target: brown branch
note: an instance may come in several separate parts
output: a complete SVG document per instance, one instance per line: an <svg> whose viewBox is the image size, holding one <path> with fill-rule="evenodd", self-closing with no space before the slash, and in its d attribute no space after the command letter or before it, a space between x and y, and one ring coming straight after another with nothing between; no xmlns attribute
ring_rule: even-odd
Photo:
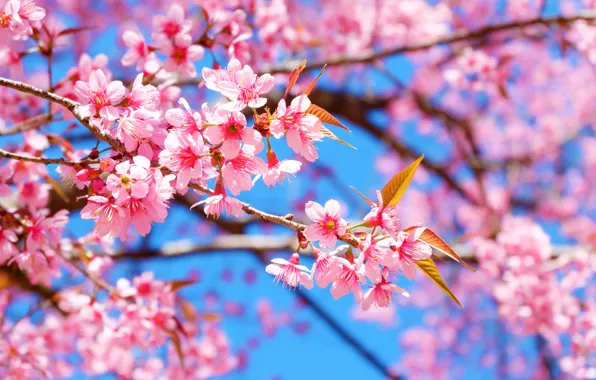
<svg viewBox="0 0 596 380"><path fill-rule="evenodd" d="M13 125L8 129L0 130L0 136L5 136L12 135L20 133L31 130L35 130L40 128L47 124L52 122L62 120L59 118L45 114L34 116L23 121Z"/></svg>
<svg viewBox="0 0 596 380"><path fill-rule="evenodd" d="M0 78L0 86L2 86L14 89L20 92L36 96L50 101L63 106L73 113L74 116L97 138L108 143L117 151L122 153L126 152L123 144L109 134L91 123L89 118L82 115L79 110L80 104L75 101L50 92L45 91L25 83L1 77Z"/></svg>
<svg viewBox="0 0 596 380"><path fill-rule="evenodd" d="M53 164L71 166L75 167L79 166L86 166L92 164L99 164L100 161L98 160L87 159L78 161L73 161L67 160L63 158L47 158L30 156L22 155L6 151L0 148L0 157L22 161L48 165Z"/></svg>
<svg viewBox="0 0 596 380"><path fill-rule="evenodd" d="M533 26L541 26L559 25L564 26L579 20L591 21L596 19L596 11L586 11L570 16L559 16L547 18L541 17L533 19L508 23L487 26L474 30L461 30L440 38L425 42L403 46L380 52L368 52L358 55L350 57L343 56L329 59L324 61L306 65L304 70L319 69L325 65L330 66L336 66L367 63L372 63L380 59L399 54L408 53L429 49L436 46L446 44L451 44L467 40L484 38L490 35L505 31L517 30ZM289 64L279 67L273 67L262 71L273 74L291 72L294 68L298 66L299 62L290 62Z"/></svg>

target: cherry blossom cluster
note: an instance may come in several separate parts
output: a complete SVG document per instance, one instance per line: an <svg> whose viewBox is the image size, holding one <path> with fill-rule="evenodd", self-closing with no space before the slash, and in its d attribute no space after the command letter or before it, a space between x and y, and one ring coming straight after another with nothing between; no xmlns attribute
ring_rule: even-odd
<svg viewBox="0 0 596 380"><path fill-rule="evenodd" d="M64 356L75 353L82 361L81 368L87 376L97 376L112 373L129 378L146 378L162 374L167 378L189 377L194 378L218 376L227 373L237 365L237 358L231 353L227 337L216 324L205 319L196 321L182 319L177 310L177 298L173 284L153 279L153 274L147 272L133 279L132 283L124 279L119 280L116 288L111 289L107 298L97 298L71 289L59 295L58 307L64 315L53 312L47 314L41 324L36 325L29 319L22 319L15 322L5 321L0 330L3 337L0 347L0 373L3 378L68 377L73 374L74 367ZM178 342L176 347L168 345L167 362L158 353L172 337ZM144 354L139 356L136 352L140 349Z"/></svg>
<svg viewBox="0 0 596 380"><path fill-rule="evenodd" d="M340 204L335 200L329 200L324 207L318 203L309 201L304 210L313 223L306 227L301 245L306 246L316 241L322 249L329 249L335 246L339 238L346 236L346 232L350 229L362 226L372 228L369 233L361 232L361 243L357 248L361 251L355 259L350 245L343 245L333 250L322 250L313 246L315 261L311 269L300 264L300 252L293 253L289 260L276 258L267 266L266 271L275 276L275 281L280 281L286 286L295 288L301 285L310 290L315 284L323 289L331 285L330 291L333 297L337 299L351 293L364 310L389 307L394 293L409 297L409 293L395 284L399 274L403 274L407 279L413 279L416 272L416 261L427 259L432 256L432 246L419 239L426 227L413 227L406 230L400 230L396 206L384 206L381 193L377 192L378 202L364 218L362 224L350 228L342 217ZM362 290L368 279L370 283L367 290Z"/></svg>
<svg viewBox="0 0 596 380"><path fill-rule="evenodd" d="M559 357L561 369L574 378L589 378L589 374L596 370L596 363L588 353L596 348L594 339L589 337L594 327L594 321L588 322L594 308L593 296L587 295L584 301L577 296L577 291L582 289L591 294L589 286L591 280L596 272L596 259L587 251L580 248L566 256L552 259L552 249L548 235L537 225L527 218L509 216L503 221L502 228L495 240L477 239L473 241L482 269L493 277L495 282L492 289L493 294L499 304L499 313L515 333L522 335L530 335L539 334L548 342L550 350ZM565 344L561 337L569 337L572 342L566 354Z"/></svg>

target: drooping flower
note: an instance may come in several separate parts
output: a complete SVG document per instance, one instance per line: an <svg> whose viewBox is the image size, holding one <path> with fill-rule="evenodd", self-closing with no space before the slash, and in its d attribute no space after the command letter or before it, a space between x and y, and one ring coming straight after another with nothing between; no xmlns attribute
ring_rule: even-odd
<svg viewBox="0 0 596 380"><path fill-rule="evenodd" d="M308 289L313 288L313 281L309 273L311 271L304 266L299 265L299 259L300 257L298 253L293 253L289 261L279 258L272 259L272 264L267 265L266 272L275 276L274 281L279 282L281 281L284 285L295 288L301 285Z"/></svg>
<svg viewBox="0 0 596 380"><path fill-rule="evenodd" d="M389 282L383 277L382 281L376 284L368 290L364 296L363 300L362 305L363 310L369 310L371 306L378 308L385 308L390 306L393 294L394 293L400 294L404 296L409 297L409 293L395 284Z"/></svg>
<svg viewBox="0 0 596 380"><path fill-rule="evenodd" d="M222 183L218 181L213 195L202 201L198 202L191 206L191 209L200 204L205 204L205 212L207 215L211 215L218 217L223 213L232 215L238 217L242 215L242 211L243 203L237 199L228 196Z"/></svg>
<svg viewBox="0 0 596 380"><path fill-rule="evenodd" d="M310 225L305 229L304 233L308 240L312 242L316 241L320 241L320 246L324 248L331 248L336 244L338 236L342 236L346 233L347 223L340 215L341 209L339 202L332 200L327 201L324 208L318 202L308 201L305 207L305 212L314 223Z"/></svg>
<svg viewBox="0 0 596 380"><path fill-rule="evenodd" d="M343 245L330 252L324 252L315 248L314 251L315 261L312 268L311 273L317 285L323 289L336 279L343 267L341 261L336 260L339 252L344 252L348 247L348 245Z"/></svg>
<svg viewBox="0 0 596 380"><path fill-rule="evenodd" d="M427 244L419 240L419 238L425 228L420 226L410 233L401 230L396 237L389 242L389 248L393 251L395 259L398 259L401 270L408 279L413 279L415 276L416 268L415 261L426 259L432 256L432 248Z"/></svg>
<svg viewBox="0 0 596 380"><path fill-rule="evenodd" d="M117 119L119 115L119 111L116 106L123 98L125 94L125 89L121 81L113 81L108 83L106 76L102 70L95 70L90 74L89 83L81 81L77 81L75 85L75 92L83 105L79 107L80 113L85 117L99 116L109 121L113 121Z"/></svg>
<svg viewBox="0 0 596 380"><path fill-rule="evenodd" d="M395 235L398 231L398 225L399 225L396 208L393 206L384 206L381 192L377 190L377 197L378 201L377 206L372 209L364 218L364 220L369 227L379 227L381 228L391 235Z"/></svg>
<svg viewBox="0 0 596 380"><path fill-rule="evenodd" d="M291 160L285 160L279 161L279 160L273 151L269 151L267 154L268 163L267 161L267 168L263 176L263 182L269 187L283 181L283 179L287 177L287 174L296 174L300 169L302 165L301 161Z"/></svg>
<svg viewBox="0 0 596 380"><path fill-rule="evenodd" d="M334 299L338 299L346 295L350 292L352 292L357 303L361 303L363 298L363 293L361 283L364 284L366 280L363 274L364 269L360 263L352 263L344 258L338 257L337 259L342 266L342 269L338 271L333 271L328 274L329 277L335 277L330 291Z"/></svg>
<svg viewBox="0 0 596 380"><path fill-rule="evenodd" d="M124 210L121 206L117 205L114 198L108 198L101 196L92 196L88 198L88 203L81 211L81 218L83 219L96 221L93 231L96 236L102 237L107 235L120 237L121 239L125 238L129 223L128 218Z"/></svg>

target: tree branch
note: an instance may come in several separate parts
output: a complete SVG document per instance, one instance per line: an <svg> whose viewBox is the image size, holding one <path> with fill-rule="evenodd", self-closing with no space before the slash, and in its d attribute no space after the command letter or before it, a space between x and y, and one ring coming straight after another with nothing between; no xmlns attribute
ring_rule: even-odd
<svg viewBox="0 0 596 380"><path fill-rule="evenodd" d="M67 160L63 158L49 158L37 157L22 155L10 152L0 148L0 157L2 157L16 160L48 165L53 164L71 166L75 167L78 166L86 166L92 164L99 164L100 161L98 160L87 159L78 161L73 161Z"/></svg>
<svg viewBox="0 0 596 380"><path fill-rule="evenodd" d="M319 69L325 65L330 66L336 66L367 63L371 63L377 60L398 54L409 53L428 49L439 45L450 44L466 40L484 38L490 35L505 31L517 30L533 26L567 25L579 20L591 21L596 19L596 11L586 11L570 16L559 16L547 18L541 17L533 19L508 23L487 26L474 30L461 30L440 38L425 42L403 46L380 52L368 52L358 55L350 57L342 56L325 60L325 61L306 65L304 70ZM283 66L270 68L262 71L273 74L290 72L301 63L297 61L293 61Z"/></svg>

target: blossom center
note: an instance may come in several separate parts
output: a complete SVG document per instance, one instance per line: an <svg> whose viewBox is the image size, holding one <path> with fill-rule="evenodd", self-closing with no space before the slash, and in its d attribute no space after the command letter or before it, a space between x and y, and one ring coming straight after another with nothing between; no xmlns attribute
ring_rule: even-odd
<svg viewBox="0 0 596 380"><path fill-rule="evenodd" d="M177 47L172 54L172 56L173 60L179 64L180 64L186 61L186 59L187 53L185 48L183 48Z"/></svg>
<svg viewBox="0 0 596 380"><path fill-rule="evenodd" d="M9 15L5 15L7 14L3 11L1 12L0 13L0 26L1 28L5 28L9 27L9 23L10 23L12 17Z"/></svg>

